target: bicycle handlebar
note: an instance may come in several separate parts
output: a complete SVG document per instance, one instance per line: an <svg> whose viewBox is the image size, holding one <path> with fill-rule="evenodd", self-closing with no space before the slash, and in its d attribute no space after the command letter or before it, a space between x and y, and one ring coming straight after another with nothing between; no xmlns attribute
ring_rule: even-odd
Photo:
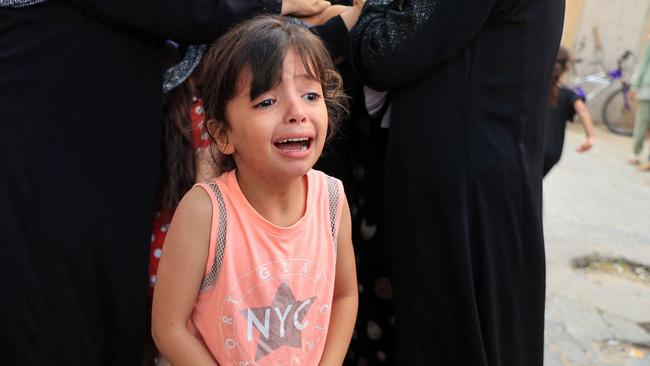
<svg viewBox="0 0 650 366"><path fill-rule="evenodd" d="M617 63L618 68L621 69L622 67L622 63L626 61L630 56L633 56L633 52L631 50L627 50L618 58Z"/></svg>

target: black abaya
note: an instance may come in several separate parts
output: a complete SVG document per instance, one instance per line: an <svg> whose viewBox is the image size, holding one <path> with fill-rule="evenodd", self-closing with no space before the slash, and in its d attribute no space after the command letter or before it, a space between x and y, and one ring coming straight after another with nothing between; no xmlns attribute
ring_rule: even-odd
<svg viewBox="0 0 650 366"><path fill-rule="evenodd" d="M391 90L392 112L387 148L385 201L396 314L397 365L494 366L541 366L543 358L545 267L541 211L542 158L546 107L551 74L561 35L564 7L564 0L440 0L395 2L386 7L369 0L356 27L352 31L351 60L359 77L370 87Z"/></svg>
<svg viewBox="0 0 650 366"><path fill-rule="evenodd" d="M2 258L0 269L0 293L3 298L0 313L2 364L10 365L140 365L145 333L148 246L155 189L159 172L162 70L161 43L165 37L193 43L210 42L235 21L258 11L280 12L280 1L206 1L56 1L52 0L41 4L18 9L0 8L0 223Z"/></svg>

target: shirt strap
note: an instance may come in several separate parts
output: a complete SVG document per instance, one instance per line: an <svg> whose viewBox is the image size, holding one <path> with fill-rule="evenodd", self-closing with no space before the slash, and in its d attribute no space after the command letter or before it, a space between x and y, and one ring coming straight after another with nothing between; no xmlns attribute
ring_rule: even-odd
<svg viewBox="0 0 650 366"><path fill-rule="evenodd" d="M328 176L326 176L329 200L329 214L331 231L332 239L333 238L335 253L337 249L337 237L338 231L340 196L339 181L335 178Z"/></svg>
<svg viewBox="0 0 650 366"><path fill-rule="evenodd" d="M218 215L217 229L215 235L214 241L215 245L214 255L210 269L205 276L200 288L200 292L202 293L212 288L216 282L223 262L225 250L227 227L227 214L224 199L218 185L215 181L211 181L208 183L201 183L196 185L203 188L209 194L213 207L213 215ZM215 223L213 218L213 220L213 226Z"/></svg>

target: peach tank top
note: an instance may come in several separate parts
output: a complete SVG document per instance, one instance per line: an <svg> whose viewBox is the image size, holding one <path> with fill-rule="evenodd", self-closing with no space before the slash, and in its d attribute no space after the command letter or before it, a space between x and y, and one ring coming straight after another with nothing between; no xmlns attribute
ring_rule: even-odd
<svg viewBox="0 0 650 366"><path fill-rule="evenodd" d="M340 181L314 169L307 173L308 186L305 215L291 227L279 227L269 222L254 209L241 192L234 171L226 173L208 183L198 184L209 193L213 209L209 254L202 286L190 320L190 326L203 342L220 365L317 365L322 355L327 335L331 309L336 267L336 238L344 192Z"/></svg>

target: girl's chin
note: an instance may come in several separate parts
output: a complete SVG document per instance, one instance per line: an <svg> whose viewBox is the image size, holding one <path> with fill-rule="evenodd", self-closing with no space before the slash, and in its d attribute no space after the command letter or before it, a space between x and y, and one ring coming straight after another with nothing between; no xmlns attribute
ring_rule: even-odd
<svg viewBox="0 0 650 366"><path fill-rule="evenodd" d="M316 160L311 161L311 159L300 164L287 164L282 167L278 167L278 172L284 176L290 178L298 178L303 176L309 172L312 169L316 162Z"/></svg>

